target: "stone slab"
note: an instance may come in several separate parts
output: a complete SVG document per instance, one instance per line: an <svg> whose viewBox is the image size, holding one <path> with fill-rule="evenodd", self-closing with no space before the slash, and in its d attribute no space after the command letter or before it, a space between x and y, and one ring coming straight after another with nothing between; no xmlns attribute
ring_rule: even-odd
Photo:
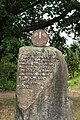
<svg viewBox="0 0 80 120"><path fill-rule="evenodd" d="M23 47L19 49L18 67L17 78L16 97L16 105L15 120L73 120L72 110L71 106L71 102L68 96L67 83L67 66L63 56L61 52L56 49L52 47L30 47L26 46L28 47Z"/></svg>

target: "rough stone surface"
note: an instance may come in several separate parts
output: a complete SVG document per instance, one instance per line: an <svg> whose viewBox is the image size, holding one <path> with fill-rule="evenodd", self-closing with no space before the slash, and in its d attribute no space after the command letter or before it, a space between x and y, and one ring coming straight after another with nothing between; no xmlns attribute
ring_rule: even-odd
<svg viewBox="0 0 80 120"><path fill-rule="evenodd" d="M16 97L16 103L15 120L73 120L72 108L72 104L68 96L67 83L67 67L65 61L61 52L56 49L52 47L23 47L19 49L18 68L17 78Z"/></svg>

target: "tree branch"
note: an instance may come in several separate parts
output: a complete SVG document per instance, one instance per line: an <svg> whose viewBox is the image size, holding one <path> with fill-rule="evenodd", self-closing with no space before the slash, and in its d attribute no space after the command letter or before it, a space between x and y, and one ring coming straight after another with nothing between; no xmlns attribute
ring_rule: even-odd
<svg viewBox="0 0 80 120"><path fill-rule="evenodd" d="M49 26L53 25L55 22L59 22L61 19L65 18L66 15L70 12L75 9L78 10L80 10L80 3L76 1L75 1L71 3L68 7L61 15L50 20L44 21L40 23L35 23L35 25L31 26L27 26L21 30L24 32L27 32L32 31L38 29L42 29ZM76 5L77 5L77 6L76 7Z"/></svg>
<svg viewBox="0 0 80 120"><path fill-rule="evenodd" d="M72 11L70 9L65 11L61 14L61 15L52 19L47 21L43 21L42 23L36 23L35 25L31 26L26 26L25 29L24 27L22 31L25 32L33 31L34 30L38 29L42 29L49 26L54 24L54 23L59 21L65 17L68 13L68 12Z"/></svg>
<svg viewBox="0 0 80 120"><path fill-rule="evenodd" d="M43 1L41 0L34 1L33 3L27 4L25 5L25 7L21 3L18 2L16 3L16 6L14 6L10 9L10 13L12 13L13 15L16 15L27 10L27 9L33 8L35 6ZM23 9L21 9L22 7ZM27 2L26 2L27 3Z"/></svg>

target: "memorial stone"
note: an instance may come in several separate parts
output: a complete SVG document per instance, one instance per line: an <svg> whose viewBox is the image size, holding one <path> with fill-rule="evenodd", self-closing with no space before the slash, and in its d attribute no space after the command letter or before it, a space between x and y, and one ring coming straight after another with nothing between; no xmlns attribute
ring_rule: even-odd
<svg viewBox="0 0 80 120"><path fill-rule="evenodd" d="M18 67L17 78L16 97L16 103L15 120L73 120L72 107L72 105L70 99L68 95L67 84L67 68L66 63L62 54L62 53L55 48L51 47L31 47L27 46L19 49Z"/></svg>

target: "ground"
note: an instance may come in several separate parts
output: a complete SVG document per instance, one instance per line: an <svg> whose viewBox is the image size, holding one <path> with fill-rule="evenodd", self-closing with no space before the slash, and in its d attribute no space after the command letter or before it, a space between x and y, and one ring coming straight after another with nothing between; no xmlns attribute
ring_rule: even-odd
<svg viewBox="0 0 80 120"><path fill-rule="evenodd" d="M14 116L15 104L15 93L13 92L7 92L3 93L0 93L0 120L14 120Z"/></svg>
<svg viewBox="0 0 80 120"><path fill-rule="evenodd" d="M4 92L6 93L3 92L1 93L0 94L0 120L14 120L14 116L15 104L15 92ZM73 92L69 92L69 94L73 102L73 106L74 116L74 120L80 120L80 93L76 91L71 91Z"/></svg>

